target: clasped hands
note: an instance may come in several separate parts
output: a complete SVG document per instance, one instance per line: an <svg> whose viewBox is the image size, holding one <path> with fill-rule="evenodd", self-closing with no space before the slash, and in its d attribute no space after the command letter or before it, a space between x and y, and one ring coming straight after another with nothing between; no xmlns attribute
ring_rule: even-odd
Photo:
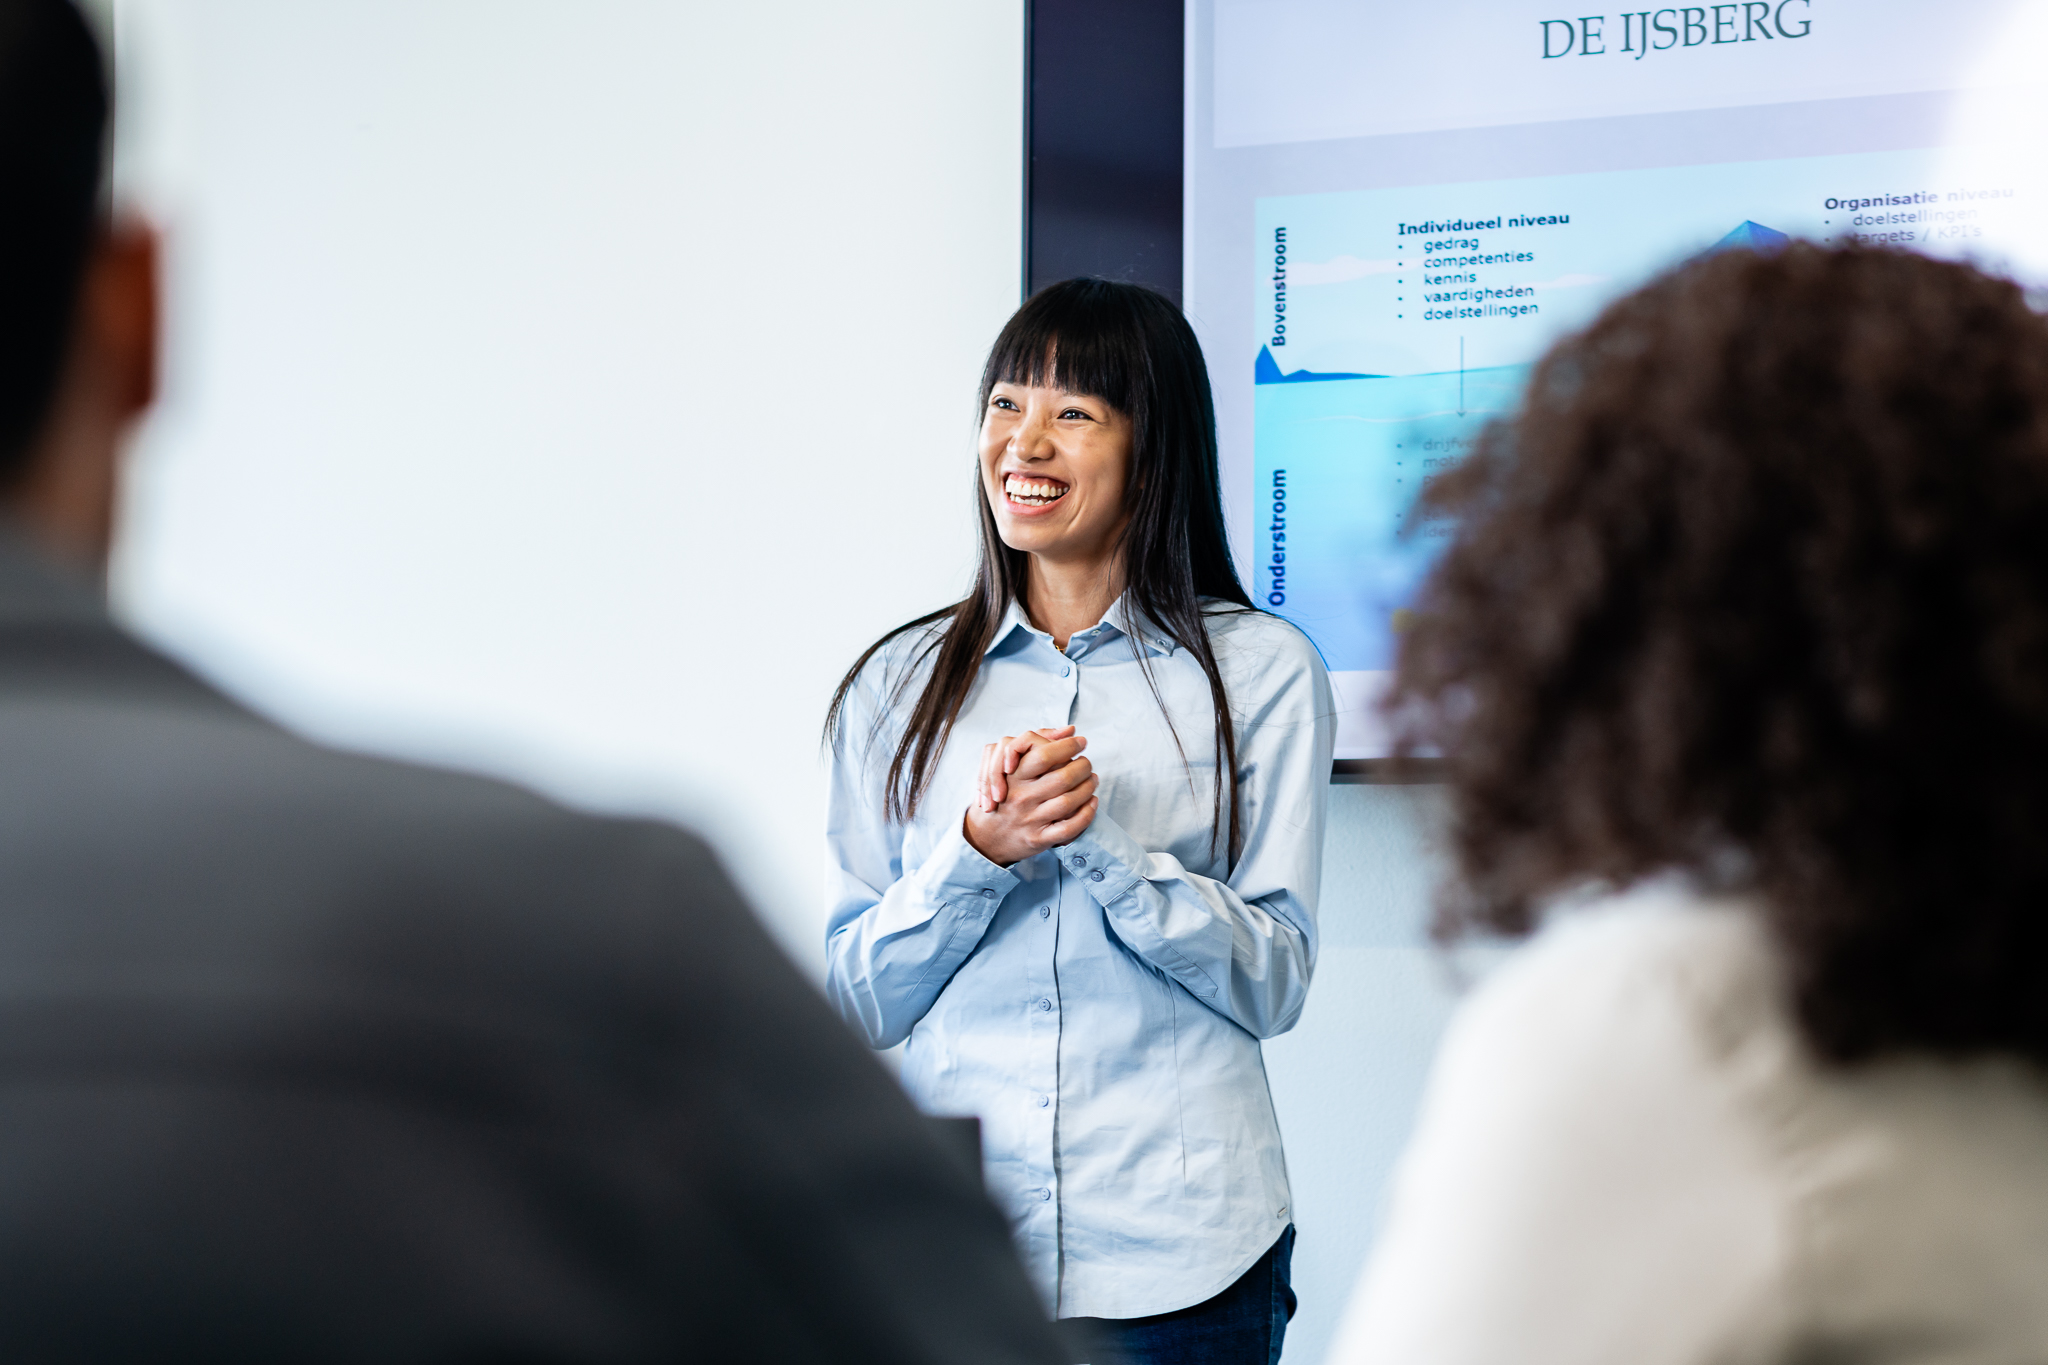
<svg viewBox="0 0 2048 1365"><path fill-rule="evenodd" d="M1088 760L1080 756L1087 743L1071 725L1030 731L985 745L974 801L967 808L963 830L968 843L994 864L1008 866L1046 849L1072 841L1090 826L1098 808L1097 779Z"/></svg>

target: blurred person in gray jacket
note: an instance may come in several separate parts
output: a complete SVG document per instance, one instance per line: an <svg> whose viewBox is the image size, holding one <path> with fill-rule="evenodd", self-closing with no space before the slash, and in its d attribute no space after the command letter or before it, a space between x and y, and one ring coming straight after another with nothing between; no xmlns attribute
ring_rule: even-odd
<svg viewBox="0 0 2048 1365"><path fill-rule="evenodd" d="M257 719L111 624L93 582L111 541L118 445L154 391L156 251L148 232L110 221L101 189L108 100L100 53L68 0L0 0L0 463L6 515L0 545L0 1359L41 1360L1057 1362L1062 1356L972 1170L936 1142L891 1082L772 945L701 842L661 824L582 817L489 781L326 752Z"/></svg>

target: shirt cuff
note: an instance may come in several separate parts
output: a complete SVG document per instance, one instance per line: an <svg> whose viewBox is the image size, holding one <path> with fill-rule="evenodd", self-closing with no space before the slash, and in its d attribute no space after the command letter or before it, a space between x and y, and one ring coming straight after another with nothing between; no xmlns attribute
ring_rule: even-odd
<svg viewBox="0 0 2048 1365"><path fill-rule="evenodd" d="M1074 876L1097 902L1105 906L1129 893L1143 879L1142 870L1150 853L1109 816L1099 810L1086 832L1057 850L1061 865Z"/></svg>
<svg viewBox="0 0 2048 1365"><path fill-rule="evenodd" d="M954 822L949 833L941 839L918 870L927 881L929 901L964 908L973 904L984 904L991 912L1022 880L1013 871L995 864L973 847L966 839L962 822Z"/></svg>

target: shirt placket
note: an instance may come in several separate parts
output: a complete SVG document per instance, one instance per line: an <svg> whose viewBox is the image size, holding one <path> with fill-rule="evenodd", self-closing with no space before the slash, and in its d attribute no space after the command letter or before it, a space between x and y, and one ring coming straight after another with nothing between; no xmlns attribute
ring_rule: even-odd
<svg viewBox="0 0 2048 1365"><path fill-rule="evenodd" d="M1042 992L1034 1002L1033 1057L1034 1082L1045 1086L1028 1099L1036 1117L1034 1150L1044 1154L1043 1182L1038 1191L1043 1222L1034 1221L1033 1240L1046 1239L1054 1266L1061 1266L1060 1243L1058 1138L1059 1093L1058 1056L1063 1014L1057 972L1059 929L1069 898L1078 888L1062 866L1054 877L1045 880L1045 901L1039 908L1041 940L1033 956L1034 988ZM1077 657L1057 651L1057 675L1046 712L1061 719L1055 723L1075 724L1081 668Z"/></svg>

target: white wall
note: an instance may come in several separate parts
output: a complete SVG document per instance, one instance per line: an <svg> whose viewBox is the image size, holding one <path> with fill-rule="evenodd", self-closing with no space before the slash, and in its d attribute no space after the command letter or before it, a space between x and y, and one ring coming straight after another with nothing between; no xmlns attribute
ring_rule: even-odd
<svg viewBox="0 0 2048 1365"><path fill-rule="evenodd" d="M170 358L165 405L137 449L114 587L130 622L264 710L342 743L511 775L578 802L680 815L715 835L771 922L806 961L821 961L822 804L815 736L837 675L882 630L958 595L971 565L969 489L975 382L983 352L1018 299L1021 0L736 4L640 0L117 0L124 113L119 179L170 233Z"/></svg>

